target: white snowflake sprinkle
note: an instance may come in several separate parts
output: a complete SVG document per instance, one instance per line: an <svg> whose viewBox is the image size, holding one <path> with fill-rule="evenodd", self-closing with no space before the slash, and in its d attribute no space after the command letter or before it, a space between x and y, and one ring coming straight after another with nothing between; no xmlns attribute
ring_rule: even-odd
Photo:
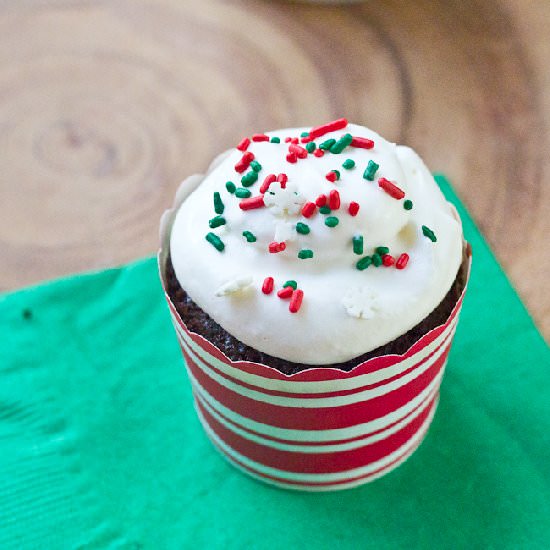
<svg viewBox="0 0 550 550"><path fill-rule="evenodd" d="M271 213L277 216L295 215L299 213L304 202L304 200L297 191L295 186L294 186L287 182L286 188L283 189L278 182L274 182L264 196L264 202L267 208L269 208Z"/></svg>
<svg viewBox="0 0 550 550"><path fill-rule="evenodd" d="M350 316L360 319L371 319L379 315L383 310L375 294L370 289L363 287L350 289L343 297L342 300L342 304Z"/></svg>
<svg viewBox="0 0 550 550"><path fill-rule="evenodd" d="M247 289L251 286L253 282L253 278L250 276L241 276L233 279L225 283L218 288L215 293L216 296L225 296L236 293L241 292Z"/></svg>

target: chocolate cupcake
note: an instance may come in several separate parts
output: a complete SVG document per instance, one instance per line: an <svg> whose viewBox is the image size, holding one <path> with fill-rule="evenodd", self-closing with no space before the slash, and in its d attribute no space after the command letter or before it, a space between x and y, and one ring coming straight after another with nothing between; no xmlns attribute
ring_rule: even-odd
<svg viewBox="0 0 550 550"><path fill-rule="evenodd" d="M405 460L420 443L434 414L440 384L468 277L470 256L456 211L444 198L426 166L410 148L391 144L370 130L341 119L318 127L285 130L253 135L216 159L205 176L194 176L182 183L174 208L163 218L159 259L161 277L193 387L198 415L215 446L234 464L262 480L293 489L324 490L351 487L379 477Z"/></svg>

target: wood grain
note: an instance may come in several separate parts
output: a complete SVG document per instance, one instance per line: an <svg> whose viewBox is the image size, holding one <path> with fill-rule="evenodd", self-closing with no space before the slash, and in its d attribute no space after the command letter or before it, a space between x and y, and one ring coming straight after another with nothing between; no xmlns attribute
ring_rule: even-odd
<svg viewBox="0 0 550 550"><path fill-rule="evenodd" d="M252 0L124 0L116 1L8 0L1 3L0 26L0 289L6 290L75 271L118 264L156 251L158 218L170 202L180 179L206 167L212 156L254 130L307 124L341 115L374 128L391 140L407 143L417 149L431 167L449 175L546 337L550 338L550 246L550 165L548 124L550 115L550 4L546 1L417 0L413 2L392 0L349 4L344 6Z"/></svg>

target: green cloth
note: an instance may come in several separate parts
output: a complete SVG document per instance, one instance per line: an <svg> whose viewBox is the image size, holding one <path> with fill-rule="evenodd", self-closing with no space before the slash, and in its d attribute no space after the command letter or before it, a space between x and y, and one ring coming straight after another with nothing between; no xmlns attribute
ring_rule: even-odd
<svg viewBox="0 0 550 550"><path fill-rule="evenodd" d="M439 184L459 209L474 255L471 283L442 389L439 409L425 442L403 466L381 479L360 488L336 493L314 494L290 492L260 484L228 465L209 444L194 413L189 385L158 279L155 259L150 258L116 269L60 280L0 297L0 548L128 548L132 549L227 548L542 548L550 543L550 352L474 224L442 177Z"/></svg>

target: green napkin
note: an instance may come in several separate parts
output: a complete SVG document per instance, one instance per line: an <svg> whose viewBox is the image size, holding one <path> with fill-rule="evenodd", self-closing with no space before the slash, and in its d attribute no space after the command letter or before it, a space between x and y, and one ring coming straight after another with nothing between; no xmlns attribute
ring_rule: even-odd
<svg viewBox="0 0 550 550"><path fill-rule="evenodd" d="M186 548L538 548L550 544L550 352L473 223L442 176L437 178L445 193L457 205L474 252L473 273L442 389L439 409L424 444L403 466L381 479L360 488L337 493L311 494L284 491L256 482L225 463L205 437L194 413L189 385L158 280L156 262L151 258L117 269L64 279L0 297L0 548L92 548L175 549Z"/></svg>

